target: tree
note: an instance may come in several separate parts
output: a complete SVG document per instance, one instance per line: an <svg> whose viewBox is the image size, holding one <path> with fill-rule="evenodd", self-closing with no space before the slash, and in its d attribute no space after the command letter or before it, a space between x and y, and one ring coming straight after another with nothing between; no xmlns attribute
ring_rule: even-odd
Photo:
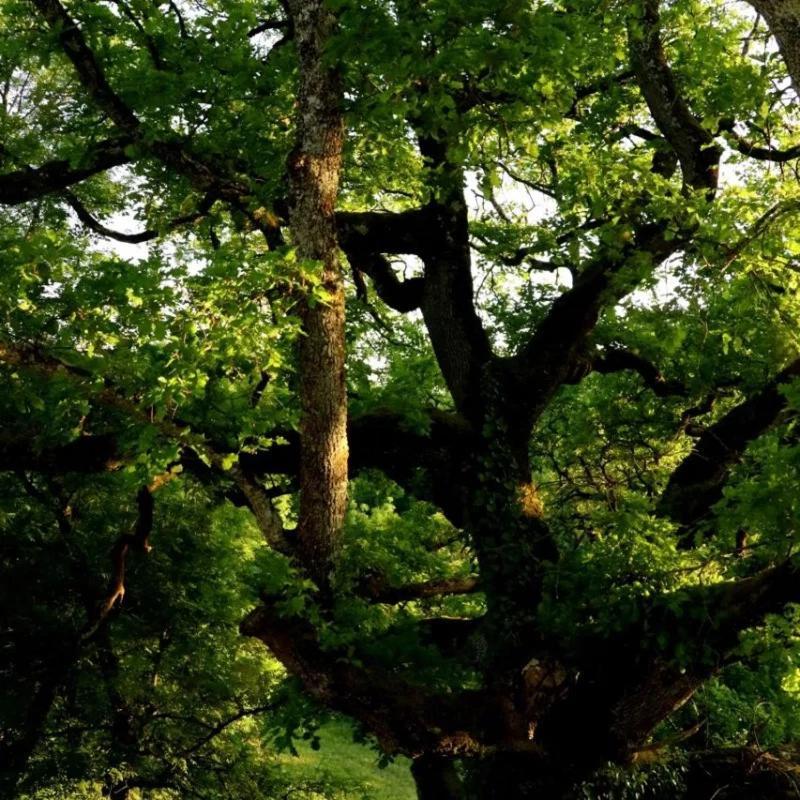
<svg viewBox="0 0 800 800"><path fill-rule="evenodd" d="M8 425L0 447L0 462L15 490L54 497L64 539L71 515L101 502L95 481L108 481L107 503L127 497L139 520L113 547L108 589L86 591L84 619L72 622L56 665L44 655L25 710L0 745L16 786L69 684L69 672L120 615L129 562L148 548L161 497L248 509L265 540L260 603L242 622L242 634L262 641L317 704L358 720L387 753L409 755L421 798L598 796L611 768L634 780L638 763L673 759L667 791L691 797L791 797L795 765L786 749L800 729L791 700L799 655L789 604L798 600L798 565L793 556L800 451L796 435L798 356L796 130L800 10L795 3L694 0L614 2L328 2L78 2L3 0L2 77L3 326L0 347ZM751 710L771 699L784 728L767 736L776 753L754 749L763 730L730 731L719 721L732 697ZM19 613L5 625L17 649L36 623ZM130 234L101 218L122 212L144 227ZM149 245L131 257L98 242Z"/></svg>

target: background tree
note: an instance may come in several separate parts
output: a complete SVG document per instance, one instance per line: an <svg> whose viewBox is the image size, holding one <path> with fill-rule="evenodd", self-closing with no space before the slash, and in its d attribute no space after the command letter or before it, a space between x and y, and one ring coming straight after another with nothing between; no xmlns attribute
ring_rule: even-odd
<svg viewBox="0 0 800 800"><path fill-rule="evenodd" d="M155 652L187 609L158 593L157 537L185 542L187 558L167 558L163 583L179 593L228 568L197 610L198 622L241 615L255 583L260 600L241 625L243 634L262 641L317 705L356 719L386 753L410 756L420 797L623 797L625 791L725 797L793 797L795 768L788 747L797 736L797 628L787 604L797 600L797 319L796 52L800 51L796 3L638 0L634 2L383 2L107 3L3 0L2 86L2 361L6 426L0 445L9 548L2 567L19 587L3 604L14 711L0 741L7 787L25 785L63 713L108 702L113 721L100 772L125 764L119 789L223 791L205 782L231 753L199 767L191 757L245 717L277 711L277 680L249 644L219 633L228 657L250 664L243 683L210 657L218 645L182 634L182 647L198 653L203 681L242 685L238 701L207 691L178 698L119 691L118 675L159 674L158 657L119 659L114 639ZM77 691L77 681L96 668L109 686L105 700ZM136 562L141 621L119 611ZM185 702L203 710L174 728L151 724ZM76 753L84 745L64 733L59 746ZM273 792L267 769L251 791Z"/></svg>

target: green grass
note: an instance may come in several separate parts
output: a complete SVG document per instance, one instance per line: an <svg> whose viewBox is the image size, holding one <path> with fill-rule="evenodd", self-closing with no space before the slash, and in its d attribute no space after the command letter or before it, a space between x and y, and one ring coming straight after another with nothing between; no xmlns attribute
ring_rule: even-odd
<svg viewBox="0 0 800 800"><path fill-rule="evenodd" d="M293 793L292 798L351 800L416 800L416 791L410 772L410 761L405 758L398 758L384 769L379 768L377 764L378 754L366 744L353 742L353 729L346 721L336 721L327 724L320 729L321 748L315 752L308 743L297 744L298 756L288 754L278 757L281 775L299 786L306 782L311 786L316 782L327 784L332 790L320 793L314 791Z"/></svg>

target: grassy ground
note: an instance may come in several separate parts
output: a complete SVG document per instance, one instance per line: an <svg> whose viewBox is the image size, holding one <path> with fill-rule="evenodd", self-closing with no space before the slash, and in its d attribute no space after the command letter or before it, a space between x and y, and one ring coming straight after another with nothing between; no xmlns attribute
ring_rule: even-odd
<svg viewBox="0 0 800 800"><path fill-rule="evenodd" d="M280 757L280 771L293 782L296 777L299 791L292 798L333 798L344 800L416 800L416 793L408 759L399 758L382 770L377 767L377 753L366 745L354 742L351 728L345 721L328 723L320 732L321 748L316 751L306 744L298 745L299 756L295 757L288 754ZM312 786L317 781L339 789L323 793L315 793ZM301 787L304 782L308 783L310 791L303 794Z"/></svg>

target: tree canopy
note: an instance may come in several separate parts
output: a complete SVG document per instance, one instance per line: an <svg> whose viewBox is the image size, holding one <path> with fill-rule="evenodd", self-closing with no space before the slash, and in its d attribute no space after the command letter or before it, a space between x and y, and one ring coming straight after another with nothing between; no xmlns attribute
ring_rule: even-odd
<svg viewBox="0 0 800 800"><path fill-rule="evenodd" d="M0 0L0 676L0 794L29 800L52 798L400 797L408 758L419 798L796 798L800 709L799 530L800 256L800 4L795 0L241 0ZM387 772L388 789L293 767L286 753L315 752L326 765L325 727L341 732L344 718Z"/></svg>

